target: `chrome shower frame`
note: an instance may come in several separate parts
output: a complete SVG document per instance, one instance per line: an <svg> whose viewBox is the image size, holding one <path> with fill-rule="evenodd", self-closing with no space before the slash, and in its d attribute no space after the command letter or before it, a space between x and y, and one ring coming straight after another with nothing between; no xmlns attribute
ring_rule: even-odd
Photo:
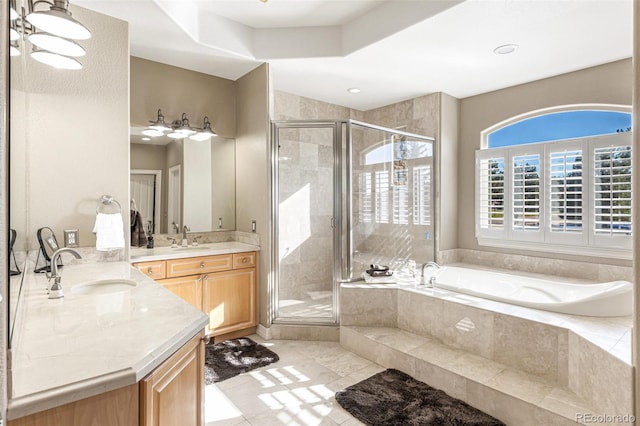
<svg viewBox="0 0 640 426"><path fill-rule="evenodd" d="M352 258L353 243L352 198L353 190L352 173L353 169L352 164L353 155L352 144L352 125L411 138L432 143L435 156L435 138L428 137L355 120L278 120L271 122L270 148L271 172L271 265L269 321L274 324L319 325L338 325L340 312L339 307L339 291L341 283L361 280L353 277ZM279 130L288 128L298 129L333 128L333 216L332 220L333 238L333 285L332 289L333 311L331 318L309 317L278 317L280 273L278 232L279 228L279 163L278 158Z"/></svg>

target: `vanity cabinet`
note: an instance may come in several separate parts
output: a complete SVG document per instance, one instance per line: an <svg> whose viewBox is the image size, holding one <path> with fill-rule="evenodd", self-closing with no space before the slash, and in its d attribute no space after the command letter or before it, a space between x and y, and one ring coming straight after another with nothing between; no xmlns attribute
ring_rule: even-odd
<svg viewBox="0 0 640 426"><path fill-rule="evenodd" d="M197 334L147 376L137 383L17 419L8 421L8 426L48 426L73 425L111 426L115 425L130 426L202 426L204 422L204 331Z"/></svg>
<svg viewBox="0 0 640 426"><path fill-rule="evenodd" d="M159 367L146 377L140 381L140 426L147 426L202 425L204 416L204 367L205 357L203 335L197 335L187 343Z"/></svg>
<svg viewBox="0 0 640 426"><path fill-rule="evenodd" d="M209 336L228 335L257 326L257 252L243 252L239 253L133 263L135 267L183 299L204 312L209 316L209 324L206 331Z"/></svg>

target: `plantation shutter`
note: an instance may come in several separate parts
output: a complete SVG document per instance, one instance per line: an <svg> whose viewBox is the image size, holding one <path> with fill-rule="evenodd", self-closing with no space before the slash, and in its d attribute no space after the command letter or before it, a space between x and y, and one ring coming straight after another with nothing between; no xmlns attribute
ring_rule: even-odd
<svg viewBox="0 0 640 426"><path fill-rule="evenodd" d="M375 199L376 203L375 214L375 219L376 223L389 223L389 172L385 170L375 171Z"/></svg>
<svg viewBox="0 0 640 426"><path fill-rule="evenodd" d="M550 211L549 230L553 233L582 233L584 228L583 213L583 154L581 149L575 150L551 150L549 156L549 189Z"/></svg>
<svg viewBox="0 0 640 426"><path fill-rule="evenodd" d="M512 160L513 168L512 176L513 202L511 211L512 219L512 230L517 232L536 231L540 230L541 192L542 192L541 183L540 154L515 155Z"/></svg>
<svg viewBox="0 0 640 426"><path fill-rule="evenodd" d="M373 211L372 206L372 190L371 173L367 172L364 172L359 174L358 191L358 206L359 210L358 215L360 223L371 223Z"/></svg>
<svg viewBox="0 0 640 426"><path fill-rule="evenodd" d="M593 149L593 198L594 202L593 209L593 230L595 239L605 237L610 240L630 236L632 231L632 213L631 209L632 201L632 154L631 145L597 144Z"/></svg>
<svg viewBox="0 0 640 426"><path fill-rule="evenodd" d="M413 223L416 225L431 225L431 194L430 190L431 182L431 166L421 166L413 169Z"/></svg>

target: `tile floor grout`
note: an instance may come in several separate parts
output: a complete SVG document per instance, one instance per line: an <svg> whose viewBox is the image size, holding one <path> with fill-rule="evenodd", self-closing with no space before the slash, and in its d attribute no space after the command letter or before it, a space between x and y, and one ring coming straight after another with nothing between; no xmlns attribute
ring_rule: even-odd
<svg viewBox="0 0 640 426"><path fill-rule="evenodd" d="M272 340L266 341L256 335L251 335L251 339L263 344L279 355L280 360L274 363L205 388L205 426L242 426L297 425L301 426L314 425L333 425L354 426L363 424L346 412L336 401L333 394L338 391L386 369L345 349L337 342L286 340Z"/></svg>

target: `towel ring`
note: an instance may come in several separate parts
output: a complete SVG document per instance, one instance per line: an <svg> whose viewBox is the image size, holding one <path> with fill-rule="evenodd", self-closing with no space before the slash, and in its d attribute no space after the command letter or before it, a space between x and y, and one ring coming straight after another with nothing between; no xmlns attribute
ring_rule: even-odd
<svg viewBox="0 0 640 426"><path fill-rule="evenodd" d="M118 213L122 211L122 208L119 202L109 195L103 195L98 202L96 209L96 214L100 212L100 208L103 206L110 206L117 205L118 209Z"/></svg>

